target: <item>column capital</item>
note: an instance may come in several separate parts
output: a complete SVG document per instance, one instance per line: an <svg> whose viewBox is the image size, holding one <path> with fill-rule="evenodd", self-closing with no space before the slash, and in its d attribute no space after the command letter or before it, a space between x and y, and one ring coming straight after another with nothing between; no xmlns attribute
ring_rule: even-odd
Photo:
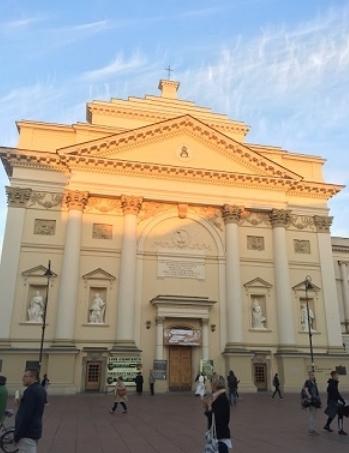
<svg viewBox="0 0 349 453"><path fill-rule="evenodd" d="M83 211L86 206L88 199L89 193L76 190L72 191L66 191L64 195L64 202L68 209L68 210L72 210L72 209L76 210Z"/></svg>
<svg viewBox="0 0 349 453"><path fill-rule="evenodd" d="M142 204L143 201L143 197L140 197L123 195L121 197L121 206L124 214L133 214L137 215L140 211Z"/></svg>
<svg viewBox="0 0 349 453"><path fill-rule="evenodd" d="M343 265L344 266L349 265L349 261L341 260L339 260L338 263L339 265Z"/></svg>
<svg viewBox="0 0 349 453"><path fill-rule="evenodd" d="M315 215L314 218L314 222L317 232L324 233L328 233L330 232L330 228L332 224L333 218L332 216L323 216Z"/></svg>
<svg viewBox="0 0 349 453"><path fill-rule="evenodd" d="M240 221L242 212L243 212L243 208L235 205L224 204L222 210L222 215L225 223L237 223Z"/></svg>
<svg viewBox="0 0 349 453"><path fill-rule="evenodd" d="M285 227L288 225L290 218L290 210L282 209L272 209L272 210L269 214L270 219L272 226L273 227L277 227L281 226Z"/></svg>
<svg viewBox="0 0 349 453"><path fill-rule="evenodd" d="M8 207L16 207L25 208L31 196L32 191L33 190L29 188L25 188L6 186L5 189L6 189L7 201Z"/></svg>

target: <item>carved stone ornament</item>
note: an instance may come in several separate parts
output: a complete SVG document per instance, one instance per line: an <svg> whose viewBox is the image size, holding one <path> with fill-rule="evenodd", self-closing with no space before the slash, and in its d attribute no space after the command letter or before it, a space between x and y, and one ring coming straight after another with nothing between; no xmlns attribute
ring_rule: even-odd
<svg viewBox="0 0 349 453"><path fill-rule="evenodd" d="M173 208L172 204L156 202L154 201L143 201L142 206L139 214L138 217L140 221L143 221L149 218L151 218L166 210Z"/></svg>
<svg viewBox="0 0 349 453"><path fill-rule="evenodd" d="M88 202L85 210L91 212L110 213L122 215L121 204L121 200L119 199L91 196L93 197L89 197Z"/></svg>
<svg viewBox="0 0 349 453"><path fill-rule="evenodd" d="M316 228L317 232L324 233L328 233L330 232L330 228L332 224L333 218L332 216L321 216L315 215L314 217L314 221Z"/></svg>
<svg viewBox="0 0 349 453"><path fill-rule="evenodd" d="M280 209L273 209L270 214L270 218L272 225L272 227L278 227L280 226L287 227L289 223L290 219L290 210Z"/></svg>
<svg viewBox="0 0 349 453"><path fill-rule="evenodd" d="M122 195L121 198L121 206L124 214L132 214L136 215L139 213L142 206L143 199L142 197L130 196Z"/></svg>
<svg viewBox="0 0 349 453"><path fill-rule="evenodd" d="M183 219L187 217L188 209L188 205L186 204L178 204L177 207L178 213L178 217L181 219Z"/></svg>
<svg viewBox="0 0 349 453"><path fill-rule="evenodd" d="M26 188L12 187L6 186L7 202L9 207L19 207L24 208L26 207L31 195L32 191L32 189Z"/></svg>
<svg viewBox="0 0 349 453"><path fill-rule="evenodd" d="M155 241L154 243L158 248L163 249L194 250L210 250L210 246L202 242L197 242L192 239L188 231L182 228L172 233L170 237L164 240L160 241Z"/></svg>
<svg viewBox="0 0 349 453"><path fill-rule="evenodd" d="M237 223L240 221L242 212L243 212L243 208L237 206L225 204L222 209L222 213L223 217L225 223Z"/></svg>
<svg viewBox="0 0 349 453"><path fill-rule="evenodd" d="M289 225L299 230L303 230L314 231L314 220L312 216L294 215L290 215L289 221Z"/></svg>
<svg viewBox="0 0 349 453"><path fill-rule="evenodd" d="M247 236L247 249L252 250L256 250L261 251L265 249L264 237L262 236Z"/></svg>
<svg viewBox="0 0 349 453"><path fill-rule="evenodd" d="M109 224L95 223L94 223L92 227L92 238L97 239L112 239L113 231L113 226Z"/></svg>
<svg viewBox="0 0 349 453"><path fill-rule="evenodd" d="M242 216L242 224L248 224L254 226L262 225L269 226L270 226L270 218L268 214L267 213L255 212L247 210L245 210Z"/></svg>
<svg viewBox="0 0 349 453"><path fill-rule="evenodd" d="M294 250L296 253L309 254L311 253L310 245L310 241L308 240L302 240L294 239Z"/></svg>
<svg viewBox="0 0 349 453"><path fill-rule="evenodd" d="M63 194L59 193L55 193L45 192L33 191L35 192L32 192L28 206L31 207L35 206L35 205L46 208L46 209L50 209L60 205L62 201L63 197Z"/></svg>
<svg viewBox="0 0 349 453"><path fill-rule="evenodd" d="M41 219L35 219L34 224L34 234L39 235L45 235L49 236L55 234L56 226L56 222L55 220Z"/></svg>
<svg viewBox="0 0 349 453"><path fill-rule="evenodd" d="M212 206L204 206L200 207L190 207L190 209L197 213L200 216L204 218L213 225L221 231L223 231L223 226L222 209Z"/></svg>
<svg viewBox="0 0 349 453"><path fill-rule="evenodd" d="M87 203L88 199L88 192L84 192L76 190L74 191L69 191L65 192L64 197L64 201L68 209L69 210L73 210L71 209L83 211Z"/></svg>

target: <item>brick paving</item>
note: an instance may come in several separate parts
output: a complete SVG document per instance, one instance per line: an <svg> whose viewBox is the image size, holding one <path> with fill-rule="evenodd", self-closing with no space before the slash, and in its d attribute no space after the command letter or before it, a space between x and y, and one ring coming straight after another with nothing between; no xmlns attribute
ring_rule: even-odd
<svg viewBox="0 0 349 453"><path fill-rule="evenodd" d="M203 434L206 428L206 423L200 401L190 394L171 394L150 396L146 394L142 396L129 395L129 413L124 415L118 406L119 412L113 415L108 413L112 403L112 396L99 394L82 394L74 396L51 396L45 412L44 435L39 445L39 453L201 453L203 449ZM245 394L231 412L231 430L234 441L234 453L313 453L332 453L349 451L349 436L339 436L336 432L330 433L321 430L326 418L321 409L318 413L318 426L320 435L314 437L307 434L307 414L300 407L298 395L288 395L282 400L272 400L270 394ZM349 433L349 419L345 419L345 427Z"/></svg>

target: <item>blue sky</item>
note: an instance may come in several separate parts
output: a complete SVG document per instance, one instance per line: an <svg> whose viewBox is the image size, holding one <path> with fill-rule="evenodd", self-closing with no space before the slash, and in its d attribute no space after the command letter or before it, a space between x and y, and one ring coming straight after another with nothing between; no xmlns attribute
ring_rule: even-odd
<svg viewBox="0 0 349 453"><path fill-rule="evenodd" d="M0 145L15 146L17 138L15 121L21 119L68 123L85 120L85 104L88 100L157 94L157 81L167 75L163 69L170 63L175 69L174 78L181 82L180 96L229 115L233 118L247 122L252 127L247 141L281 146L291 151L319 155L327 159L325 174L327 181L349 185L349 1L325 0L177 0L116 2L111 0L55 2L28 0L2 0L0 4ZM330 202L331 213L335 218L331 234L349 237L349 188ZM0 189L0 243L2 238L6 212L5 193ZM0 168L0 187L8 183L5 172Z"/></svg>

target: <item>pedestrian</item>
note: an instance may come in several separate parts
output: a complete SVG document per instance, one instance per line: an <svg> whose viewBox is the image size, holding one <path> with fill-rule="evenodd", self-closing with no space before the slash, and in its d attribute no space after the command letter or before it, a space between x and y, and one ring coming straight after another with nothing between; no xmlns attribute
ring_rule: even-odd
<svg viewBox="0 0 349 453"><path fill-rule="evenodd" d="M117 408L118 404L119 402L123 408L123 414L127 414L127 406L126 404L128 400L127 395L127 389L123 381L122 375L116 379L117 380L114 391L114 403L112 408L110 411L111 414L114 414Z"/></svg>
<svg viewBox="0 0 349 453"><path fill-rule="evenodd" d="M141 372L138 372L134 380L136 384L136 391L139 396L142 395L143 390L143 386L144 380L143 376Z"/></svg>
<svg viewBox="0 0 349 453"><path fill-rule="evenodd" d="M273 380L273 385L275 389L273 393L272 398L274 398L276 394L277 392L278 394L280 399L284 398L283 397L280 390L280 382L279 378L278 373L275 373Z"/></svg>
<svg viewBox="0 0 349 453"><path fill-rule="evenodd" d="M338 375L336 371L332 371L330 374L331 378L327 382L328 386L327 387L327 405L325 413L328 417L327 421L323 429L329 432L333 432L330 426L332 422L336 416L338 414L338 434L343 435L347 435L347 433L343 430L343 426L340 426L339 414L338 413L340 407L338 406L341 402L345 407L345 401L339 392L338 388L339 380Z"/></svg>
<svg viewBox="0 0 349 453"><path fill-rule="evenodd" d="M232 442L231 442L229 425L230 417L230 406L225 387L225 380L223 376L216 376L212 382L212 387L213 393L209 397L205 398L203 402L205 410L205 414L208 420L208 429L211 429L213 414L214 418L218 443L218 453L227 453L228 449L232 448Z"/></svg>
<svg viewBox="0 0 349 453"><path fill-rule="evenodd" d="M18 453L36 453L38 441L41 437L42 433L42 420L46 399L46 390L40 385L39 378L39 373L38 369L26 369L23 376L23 384L26 389L24 390L15 419L15 426L14 439L17 444L18 449Z"/></svg>
<svg viewBox="0 0 349 453"><path fill-rule="evenodd" d="M205 377L203 373L201 372L200 372L196 379L195 396L200 396L201 400L203 398L206 392L205 381Z"/></svg>
<svg viewBox="0 0 349 453"><path fill-rule="evenodd" d="M154 373L152 369L150 369L149 374L149 379L150 393L153 397L154 394L154 391L155 377Z"/></svg>
<svg viewBox="0 0 349 453"><path fill-rule="evenodd" d="M238 382L239 382L235 374L231 369L227 377L227 381L229 394L229 401L231 406L232 404L236 405L237 401L237 397L238 393L237 392L238 386Z"/></svg>
<svg viewBox="0 0 349 453"><path fill-rule="evenodd" d="M315 435L319 433L316 430L316 419L317 411L321 406L321 401L318 389L315 378L314 372L310 371L308 374L308 378L305 382L303 387L302 392L306 397L307 404L302 403L304 408L305 406L308 410L308 430L309 434Z"/></svg>
<svg viewBox="0 0 349 453"><path fill-rule="evenodd" d="M7 380L5 376L0 376L0 424L2 423L5 417L6 410L8 398L8 391L6 386L6 382Z"/></svg>
<svg viewBox="0 0 349 453"><path fill-rule="evenodd" d="M48 388L50 381L47 375L48 374L44 374L43 379L42 378L41 384L45 389L47 392Z"/></svg>

